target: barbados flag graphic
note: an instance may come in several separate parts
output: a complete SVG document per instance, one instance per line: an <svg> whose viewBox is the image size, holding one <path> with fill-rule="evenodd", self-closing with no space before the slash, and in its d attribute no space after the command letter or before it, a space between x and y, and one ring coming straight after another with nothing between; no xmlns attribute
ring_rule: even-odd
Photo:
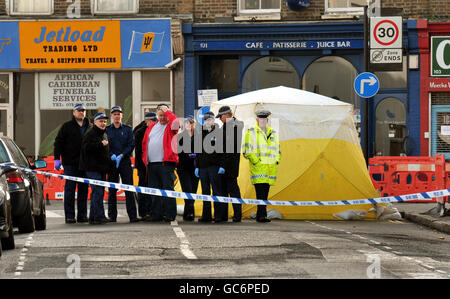
<svg viewBox="0 0 450 299"><path fill-rule="evenodd" d="M129 52L128 60L130 60L133 53L157 53L161 51L163 41L165 32L158 32L160 33L152 32L144 32L146 33L138 32L133 30L132 35Z"/></svg>

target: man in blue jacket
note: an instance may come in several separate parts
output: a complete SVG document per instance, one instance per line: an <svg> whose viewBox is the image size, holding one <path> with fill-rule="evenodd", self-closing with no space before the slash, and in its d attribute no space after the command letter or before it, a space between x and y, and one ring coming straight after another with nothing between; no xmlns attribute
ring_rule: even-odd
<svg viewBox="0 0 450 299"><path fill-rule="evenodd" d="M123 184L133 185L133 176L130 157L133 151L135 144L133 131L131 127L122 123L123 114L121 106L115 106L111 108L111 125L107 126L106 131L110 144L110 157L114 165L108 174L108 181L118 183L120 174ZM108 205L108 215L110 222L116 222L117 214L117 189L113 188L109 188ZM126 191L126 207L130 222L138 222L135 197L133 192Z"/></svg>

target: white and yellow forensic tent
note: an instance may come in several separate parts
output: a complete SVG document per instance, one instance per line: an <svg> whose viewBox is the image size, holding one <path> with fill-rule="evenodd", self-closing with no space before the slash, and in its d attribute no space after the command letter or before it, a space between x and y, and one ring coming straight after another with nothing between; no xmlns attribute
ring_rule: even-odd
<svg viewBox="0 0 450 299"><path fill-rule="evenodd" d="M379 197L371 181L360 145L353 119L353 105L317 94L297 89L280 86L245 93L212 103L211 110L216 114L221 106L226 105L230 106L236 118L245 123L243 137L247 129L255 124L255 111L261 108L272 112L269 125L279 133L281 156L276 185L270 188L269 200L286 201L336 201ZM371 204L358 205L312 206L267 206L268 210L278 210L284 219L307 219L322 220L351 219L375 219L376 215ZM249 177L249 162L241 156L239 182L242 198L255 199L255 191ZM256 205L243 205L243 218L256 211ZM196 203L196 216L201 216L201 203ZM231 204L228 211L232 215ZM348 215L358 215L354 218Z"/></svg>

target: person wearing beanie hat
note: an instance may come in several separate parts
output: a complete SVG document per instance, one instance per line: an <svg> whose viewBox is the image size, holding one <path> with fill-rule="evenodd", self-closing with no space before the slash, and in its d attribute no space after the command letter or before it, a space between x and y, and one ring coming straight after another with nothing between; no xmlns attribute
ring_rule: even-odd
<svg viewBox="0 0 450 299"><path fill-rule="evenodd" d="M79 167L79 162L82 139L85 133L92 125L86 115L86 107L81 103L75 105L72 114L72 119L64 123L59 130L54 143L54 149L55 169L59 171L62 165L66 176L85 177L86 175ZM67 180L66 179L64 187L64 210L66 223L87 222L87 201L89 184ZM77 188L77 216L75 218L75 192Z"/></svg>
<svg viewBox="0 0 450 299"><path fill-rule="evenodd" d="M146 112L143 121L133 129L133 131L135 142L135 163L134 165L137 170L139 180L138 181L138 186L147 186L146 166L142 160L142 143L146 129L152 125L157 121L157 116L155 112ZM137 196L138 202L138 213L142 220L147 221L151 220L150 212L152 199L151 195L140 193L139 192Z"/></svg>

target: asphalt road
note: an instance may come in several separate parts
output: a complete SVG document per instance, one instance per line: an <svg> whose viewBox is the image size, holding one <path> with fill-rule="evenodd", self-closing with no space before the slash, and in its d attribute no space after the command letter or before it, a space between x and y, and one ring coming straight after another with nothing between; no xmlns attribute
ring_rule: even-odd
<svg viewBox="0 0 450 299"><path fill-rule="evenodd" d="M123 204L119 205L119 222L102 225L65 224L62 203L53 201L51 206L47 206L47 230L26 234L15 234L16 249L4 251L0 261L0 278L170 278L174 279L193 278L253 278L257 279L290 278L450 278L450 236L407 221L287 221L277 220L263 224L247 219L240 223L204 224L196 222L184 222L180 216L173 223L148 223L142 222L130 224Z"/></svg>

